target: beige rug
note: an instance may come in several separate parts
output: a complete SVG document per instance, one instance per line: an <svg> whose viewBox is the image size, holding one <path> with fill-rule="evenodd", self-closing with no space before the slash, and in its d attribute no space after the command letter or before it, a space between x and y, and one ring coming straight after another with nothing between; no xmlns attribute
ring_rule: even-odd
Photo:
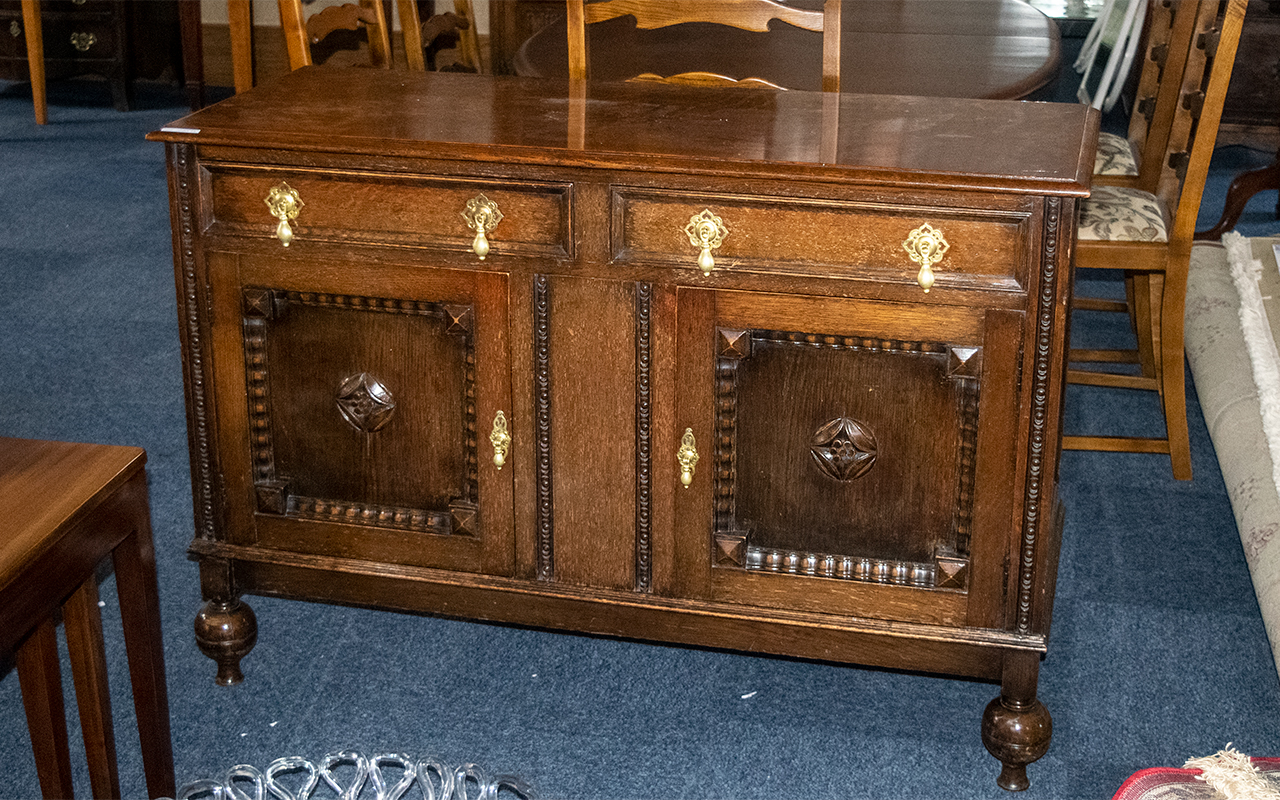
<svg viewBox="0 0 1280 800"><path fill-rule="evenodd" d="M1222 245L1199 243L1193 248L1187 291L1185 347L1197 393L1223 475L1273 655L1280 665L1280 475L1280 361L1275 343L1280 332L1280 276L1269 240L1247 240L1229 233Z"/></svg>

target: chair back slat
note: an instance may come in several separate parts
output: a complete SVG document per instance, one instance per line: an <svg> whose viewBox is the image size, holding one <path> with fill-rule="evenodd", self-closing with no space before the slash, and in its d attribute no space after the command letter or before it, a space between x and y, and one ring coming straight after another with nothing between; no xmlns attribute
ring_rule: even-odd
<svg viewBox="0 0 1280 800"><path fill-rule="evenodd" d="M1149 17L1148 41L1136 95L1135 111L1130 120L1128 139L1137 158L1139 170L1136 186L1153 192L1160 176L1160 157L1166 149L1169 132L1179 95L1179 83L1176 77L1183 73L1192 42L1199 3L1194 0L1153 0Z"/></svg>
<svg viewBox="0 0 1280 800"><path fill-rule="evenodd" d="M1182 86L1182 101L1178 104L1160 188L1158 194L1176 210L1169 240L1190 247L1241 34L1247 0L1202 0L1202 8L1198 18L1196 44L1190 52ZM1184 166L1179 169L1177 153L1187 153Z"/></svg>
<svg viewBox="0 0 1280 800"><path fill-rule="evenodd" d="M755 32L768 32L771 21L777 20L803 29L822 33L822 90L838 92L840 68L840 0L825 0L822 11L797 8L769 0L637 0L605 0L589 3L584 0L567 0L568 76L573 80L586 80L589 74L589 39L586 26L622 17L633 17L637 29L648 30L689 23L709 23ZM663 77L654 72L646 72L634 79L687 84L785 88L758 76L732 77L709 72L693 72Z"/></svg>
<svg viewBox="0 0 1280 800"><path fill-rule="evenodd" d="M387 69L391 68L391 52L387 21L380 0L368 0L327 7L308 18L303 12L301 0L278 0L282 30L285 37L291 70L323 61L313 50L313 46L320 45L329 37L339 31L365 31L368 42L370 65L377 68Z"/></svg>
<svg viewBox="0 0 1280 800"><path fill-rule="evenodd" d="M453 11L438 12L424 20L419 12L418 0L397 0L397 12L399 16L406 62L410 70L420 71L437 68L434 62L437 50L441 49L441 41L446 44L456 40L457 58L453 66L454 71L484 73L475 21L475 15L470 0L453 0Z"/></svg>

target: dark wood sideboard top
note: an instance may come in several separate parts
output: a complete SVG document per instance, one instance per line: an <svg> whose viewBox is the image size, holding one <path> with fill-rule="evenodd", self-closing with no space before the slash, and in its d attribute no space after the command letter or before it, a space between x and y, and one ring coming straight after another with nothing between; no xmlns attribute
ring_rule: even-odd
<svg viewBox="0 0 1280 800"><path fill-rule="evenodd" d="M731 90L624 83L587 83L584 99L573 99L567 81L346 68L308 67L180 119L147 137L155 141L398 157L640 169L876 184L915 185L1080 197L1088 196L1097 136L1097 112L1078 104L846 94L828 98L819 92ZM823 154L831 152L829 131L837 118L839 133L833 163L824 163Z"/></svg>

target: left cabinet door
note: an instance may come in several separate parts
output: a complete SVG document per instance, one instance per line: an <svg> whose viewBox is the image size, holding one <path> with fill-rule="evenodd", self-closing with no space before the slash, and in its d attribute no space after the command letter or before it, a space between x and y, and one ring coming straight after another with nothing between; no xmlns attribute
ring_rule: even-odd
<svg viewBox="0 0 1280 800"><path fill-rule="evenodd" d="M503 469L494 456L511 415L507 304L507 274L338 257L315 256L296 249L273 256L207 252L212 304L212 343L228 527L227 542L325 556L510 576L514 559L511 468Z"/></svg>

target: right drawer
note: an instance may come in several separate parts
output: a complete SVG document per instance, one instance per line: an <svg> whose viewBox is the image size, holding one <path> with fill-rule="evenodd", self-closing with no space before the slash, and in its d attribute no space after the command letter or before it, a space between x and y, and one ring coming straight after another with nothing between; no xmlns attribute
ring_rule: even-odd
<svg viewBox="0 0 1280 800"><path fill-rule="evenodd" d="M715 269L841 277L865 277L891 281L915 281L920 264L913 262L904 245L914 231L928 224L947 244L935 268L938 285L969 286L977 285L1011 289L1023 287L1026 261L1024 250L1034 206L1016 204L1000 210L946 206L912 206L879 202L682 192L616 186L612 193L612 257L614 261L664 263L697 269L702 247L694 242L689 230L701 215L712 214L721 226L719 244L710 249Z"/></svg>

